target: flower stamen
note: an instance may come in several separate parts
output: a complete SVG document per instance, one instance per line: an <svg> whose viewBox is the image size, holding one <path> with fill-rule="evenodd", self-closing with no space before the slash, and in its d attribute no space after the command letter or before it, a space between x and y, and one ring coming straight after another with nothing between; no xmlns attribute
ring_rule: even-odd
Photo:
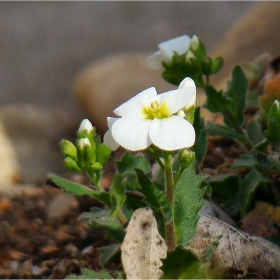
<svg viewBox="0 0 280 280"><path fill-rule="evenodd" d="M160 104L157 100L152 102L151 103L150 107L144 107L143 110L144 115L146 119L150 119L152 120L156 118L159 119L167 118L170 117L170 116L167 104L166 103Z"/></svg>

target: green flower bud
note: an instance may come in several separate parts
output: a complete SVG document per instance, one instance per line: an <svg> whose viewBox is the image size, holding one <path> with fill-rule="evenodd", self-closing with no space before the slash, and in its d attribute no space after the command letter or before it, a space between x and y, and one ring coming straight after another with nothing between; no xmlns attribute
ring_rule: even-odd
<svg viewBox="0 0 280 280"><path fill-rule="evenodd" d="M96 161L102 164L106 163L109 159L111 155L112 151L103 143L101 143L101 144L97 146L96 153Z"/></svg>
<svg viewBox="0 0 280 280"><path fill-rule="evenodd" d="M268 114L267 129L264 133L265 137L269 140L273 142L280 141L280 102L277 100L275 100L270 109Z"/></svg>
<svg viewBox="0 0 280 280"><path fill-rule="evenodd" d="M185 150L181 150L179 154L179 158L180 164L182 168L188 168L191 163L194 159L195 158L195 154L194 152L187 149L183 149Z"/></svg>
<svg viewBox="0 0 280 280"><path fill-rule="evenodd" d="M77 162L70 157L66 157L63 162L65 167L69 170L72 171L81 171L81 168L79 166Z"/></svg>
<svg viewBox="0 0 280 280"><path fill-rule="evenodd" d="M212 74L212 70L213 64L212 60L209 56L205 56L201 61L201 65L203 73L208 76Z"/></svg>
<svg viewBox="0 0 280 280"><path fill-rule="evenodd" d="M60 148L62 153L65 157L69 157L73 159L73 160L77 160L77 150L74 144L71 142L65 139L64 139L62 140L61 140L59 144L60 144Z"/></svg>
<svg viewBox="0 0 280 280"><path fill-rule="evenodd" d="M103 165L101 163L97 162L96 162L94 163L90 166L90 169L95 172L97 171L101 171L103 169Z"/></svg>
<svg viewBox="0 0 280 280"><path fill-rule="evenodd" d="M85 168L88 165L94 163L96 158L95 153L95 152L93 149L89 139L87 138L82 138L77 140L77 148L78 162L81 167L81 168Z"/></svg>
<svg viewBox="0 0 280 280"><path fill-rule="evenodd" d="M190 49L192 51L196 58L200 60L201 59L207 54L205 47L201 40L195 35L194 35L191 40Z"/></svg>
<svg viewBox="0 0 280 280"><path fill-rule="evenodd" d="M96 132L94 127L93 127L91 123L88 119L84 119L81 123L79 128L77 132L77 138L79 139L84 138L88 138L92 143L92 140L94 140L96 136Z"/></svg>
<svg viewBox="0 0 280 280"><path fill-rule="evenodd" d="M216 73L222 68L223 64L223 62L224 62L222 57L217 57L213 59L212 62L212 67L211 74L215 74Z"/></svg>

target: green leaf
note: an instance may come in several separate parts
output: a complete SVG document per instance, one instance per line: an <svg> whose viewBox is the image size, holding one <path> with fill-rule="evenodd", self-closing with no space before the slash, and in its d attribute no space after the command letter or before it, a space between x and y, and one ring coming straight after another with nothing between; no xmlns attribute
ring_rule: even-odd
<svg viewBox="0 0 280 280"><path fill-rule="evenodd" d="M210 184L212 191L212 195L216 198L223 202L224 202L229 199L233 196L236 195L239 190L239 176L235 174L223 174L216 177L212 177L206 181Z"/></svg>
<svg viewBox="0 0 280 280"><path fill-rule="evenodd" d="M120 248L121 244L117 243L118 244L112 244L107 246L101 247L99 251L100 253L100 260L103 265L105 265L110 261L120 252Z"/></svg>
<svg viewBox="0 0 280 280"><path fill-rule="evenodd" d="M230 216L234 219L238 218L239 216L239 209L240 211L239 204L238 197L237 197L239 189L239 176L235 174L222 174L222 175L208 179L207 181L210 186L212 191L211 193L211 197L213 197L220 202L222 202L224 207L224 211Z"/></svg>
<svg viewBox="0 0 280 280"><path fill-rule="evenodd" d="M177 244L182 245L186 245L188 241L192 238L196 231L196 225L199 219L198 211L200 210L203 205L202 198L204 191L203 189L200 189L201 176L195 174L195 166L193 161L191 165L183 171L178 181L175 185L174 188L173 209L175 233Z"/></svg>
<svg viewBox="0 0 280 280"><path fill-rule="evenodd" d="M254 146L263 141L264 138L262 126L262 123L260 115L257 115L249 121L247 125L246 130L250 140Z"/></svg>
<svg viewBox="0 0 280 280"><path fill-rule="evenodd" d="M109 236L115 240L120 243L122 243L125 235L124 228L116 218L111 218L110 215L110 210L93 207L92 209L91 207L91 212L85 212L79 216L79 220L86 221L90 227L96 227L103 228Z"/></svg>
<svg viewBox="0 0 280 280"><path fill-rule="evenodd" d="M82 268L81 271L82 275L78 276L78 275L71 274L66 277L66 279L113 279L110 274L106 271L102 270L103 271L96 272L92 270L86 268Z"/></svg>
<svg viewBox="0 0 280 280"><path fill-rule="evenodd" d="M123 176L118 173L115 173L112 185L109 190L111 194L112 199L111 208L111 217L116 217L119 212L122 212L121 208L126 198L125 193L126 187L125 189L125 184L123 184Z"/></svg>
<svg viewBox="0 0 280 280"><path fill-rule="evenodd" d="M110 194L106 192L102 192L91 189L85 186L65 179L56 175L52 174L48 174L47 179L48 177L47 183L51 185L53 185L60 188L64 191L79 196L88 195L94 197L101 202L105 203L109 208L111 205L111 196Z"/></svg>
<svg viewBox="0 0 280 280"><path fill-rule="evenodd" d="M245 106L246 93L248 85L248 82L246 77L242 69L238 64L237 66L235 66L232 72L232 79L229 83L228 89L225 93L225 95L231 99L230 102L230 111L236 119L239 126L243 125L244 118L244 114L243 114ZM226 119L225 118L225 122L229 125L226 121Z"/></svg>
<svg viewBox="0 0 280 280"><path fill-rule="evenodd" d="M204 158L204 156L206 152L207 144L206 129L204 123L204 119L200 117L200 107L199 107L197 108L196 109L194 119L194 123L193 125L195 129L196 135L196 139L195 144L193 148L196 156L197 163L200 164L201 164Z"/></svg>
<svg viewBox="0 0 280 280"><path fill-rule="evenodd" d="M237 132L235 130L223 125L216 124L214 123L208 122L207 121L206 126L207 135L216 136L220 136L225 138L229 138L237 140L241 142L245 141L245 137Z"/></svg>
<svg viewBox="0 0 280 280"><path fill-rule="evenodd" d="M178 246L174 251L169 251L166 259L162 260L163 266L161 269L164 273L163 279L204 279L208 278L206 272L202 270L203 264L195 254Z"/></svg>
<svg viewBox="0 0 280 280"><path fill-rule="evenodd" d="M206 104L203 106L206 108L211 112L214 113L221 113L224 109L229 107L230 106L230 102L226 96L224 95L223 95L222 91L216 91L214 87L210 85L206 85L205 87L205 91L207 98Z"/></svg>
<svg viewBox="0 0 280 280"><path fill-rule="evenodd" d="M280 102L277 100L275 100L269 111L267 124L268 128L267 129L264 133L267 139L268 139L273 142L280 141Z"/></svg>
<svg viewBox="0 0 280 280"><path fill-rule="evenodd" d="M120 161L116 161L116 163L117 169L120 174L133 174L134 176L135 172L134 169L137 168L143 171L144 173L149 174L150 174L150 165L148 161L145 157L141 156L137 155L139 156L131 155L130 153L126 152L123 156Z"/></svg>
<svg viewBox="0 0 280 280"><path fill-rule="evenodd" d="M211 74L214 74L218 72L222 67L224 62L222 57L215 57L212 61L212 65Z"/></svg>
<svg viewBox="0 0 280 280"><path fill-rule="evenodd" d="M254 153L254 155L241 155L239 160L236 160L236 161L232 163L231 168L254 168L256 163L257 163L257 157Z"/></svg>
<svg viewBox="0 0 280 280"><path fill-rule="evenodd" d="M147 197L143 200L146 202L151 206L159 209L162 213L165 218L166 223L170 222L172 218L172 211L170 206L164 193L157 188L149 178L145 175L143 171L139 169L135 169L135 171L137 175L139 183L142 187L141 192Z"/></svg>
<svg viewBox="0 0 280 280"><path fill-rule="evenodd" d="M245 217L250 211L252 206L254 196L259 188L265 186L263 185L271 182L267 179L260 173L257 170L253 169L248 173L244 179L245 180L241 180L241 186L239 195L240 201L241 214L241 218Z"/></svg>

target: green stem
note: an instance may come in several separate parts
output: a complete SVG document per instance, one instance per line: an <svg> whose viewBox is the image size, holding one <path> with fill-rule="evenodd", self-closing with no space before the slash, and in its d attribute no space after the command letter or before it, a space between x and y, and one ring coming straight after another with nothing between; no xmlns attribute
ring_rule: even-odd
<svg viewBox="0 0 280 280"><path fill-rule="evenodd" d="M151 146L147 148L146 151L146 152L150 153L160 166L162 169L163 171L165 167L160 158L158 154L153 147L152 148Z"/></svg>
<svg viewBox="0 0 280 280"><path fill-rule="evenodd" d="M126 218L122 212L120 211L118 211L116 216L117 218L124 228L126 228L128 223Z"/></svg>
<svg viewBox="0 0 280 280"><path fill-rule="evenodd" d="M173 202L174 188L174 186L173 173L171 160L173 155L167 152L164 152L165 167L164 172L166 188L166 196L169 203L172 209ZM174 222L173 219L168 225L167 223L166 227L167 245L169 250L174 250L176 246L175 235Z"/></svg>
<svg viewBox="0 0 280 280"><path fill-rule="evenodd" d="M232 125L236 131L237 132L243 136L244 136L245 140L244 141L240 140L247 150L250 151L253 147L250 141L249 141L247 136L244 131L238 124L235 117L231 114L231 112L226 109L225 110L221 112L224 116Z"/></svg>
<svg viewBox="0 0 280 280"><path fill-rule="evenodd" d="M105 191L103 186L99 180L95 185L98 191L103 192Z"/></svg>
<svg viewBox="0 0 280 280"><path fill-rule="evenodd" d="M174 180L174 184L175 186L178 181L182 173L185 168L180 167L180 168Z"/></svg>

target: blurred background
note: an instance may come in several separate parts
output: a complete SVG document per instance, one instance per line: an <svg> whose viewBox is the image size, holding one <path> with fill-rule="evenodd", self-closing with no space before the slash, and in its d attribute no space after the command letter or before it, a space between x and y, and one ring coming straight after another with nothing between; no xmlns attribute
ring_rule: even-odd
<svg viewBox="0 0 280 280"><path fill-rule="evenodd" d="M0 106L16 102L25 102L46 107L62 107L69 112L78 114L80 110L73 100L72 87L74 77L83 67L96 60L109 55L134 51L156 51L158 43L183 34L198 35L204 42L209 51L232 25L237 22L244 12L254 6L256 2L235 1L195 2L157 2L101 2L0 2Z"/></svg>

